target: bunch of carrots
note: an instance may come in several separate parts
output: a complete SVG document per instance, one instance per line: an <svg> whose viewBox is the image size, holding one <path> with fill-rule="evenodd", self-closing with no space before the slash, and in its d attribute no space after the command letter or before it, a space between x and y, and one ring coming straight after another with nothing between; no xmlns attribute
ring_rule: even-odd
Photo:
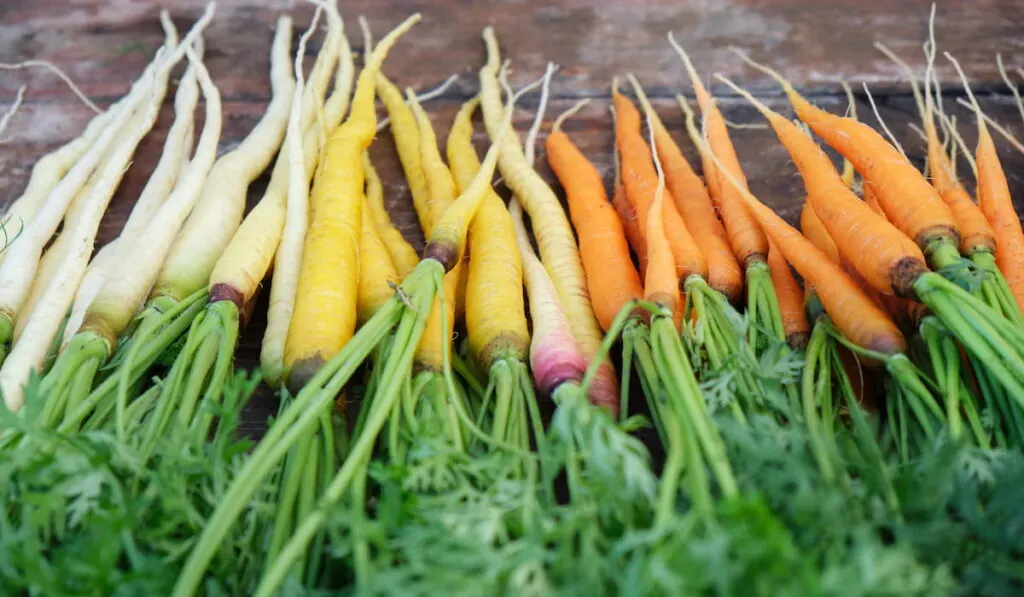
<svg viewBox="0 0 1024 597"><path fill-rule="evenodd" d="M670 34L700 110L677 98L700 167L695 167L632 73L610 83L615 183L607 190L599 169L573 141L572 120L586 99L555 118L541 148L566 198L565 204L533 164L556 66L535 83L513 91L494 30L484 29L478 93L460 106L446 139L439 139L427 102L448 86L425 92L399 88L385 72L386 61L421 19L412 14L376 42L362 18L362 68L358 71L336 0L311 0L316 10L292 57L292 19L279 18L270 52L271 100L262 119L236 148L217 156L223 117L217 86L203 64L203 32L215 14L213 3L181 40L166 12L160 15L166 41L127 94L93 119L80 137L38 161L24 193L7 208L8 245L0 256L1 448L11 456L45 438L107 438L135 457L122 491L151 511L164 464L176 453L228 450L220 423L236 420L243 405L234 359L240 333L266 280L270 301L258 373L282 398L266 435L250 452L232 451L208 488L187 494L166 511L187 512L160 537L124 535L124 569L158 552L170 571L159 591L182 597L213 587L240 594L353 587L384 593L407 589L434 595L483 575L494 591L622 587L599 572L580 573L588 556L635 570L643 592L729 593L729 588L692 570L706 567L688 542L720 541L737 549L752 535L764 549L736 555L735 591L769 568L773 590L821 590L828 550L800 559L801 545L844 545L840 562L856 561L854 540L799 526L808 515L783 502L790 482L850 504L875 500L879 508L852 507L849 531L881 560L907 548L915 566L932 566L916 535L883 538L877 528L916 524L905 490L905 465L925 462L943 446L1001 455L1024 446L1024 237L990 128L1009 135L983 113L954 57L977 122L978 146L972 153L945 112L934 70L937 44L933 28L924 48L928 66L920 82L897 54L878 44L912 82L928 168L920 172L884 125L884 134L857 120L855 109L842 117L814 106L775 71L740 53L739 58L779 83L796 113L792 121L723 76L718 78L764 116L798 170L806 193L797 230L751 192L728 123L684 47ZM139 143L150 132L179 62L184 62L163 153L117 239L93 253L99 223ZM418 252L394 223L370 149L388 127L427 245ZM32 535L55 549L72 541L83 514L49 518ZM428 579L423 562L444 562L443 553L421 553L426 538L467 550L448 576ZM523 141L513 126L516 103L538 86L542 89L533 125ZM757 468L755 445L791 436L772 466ZM656 462L633 433L645 424L648 415L665 457ZM33 520L38 504L20 502L15 501L0 520ZM978 182L974 198L957 176L958 157L968 160ZM326 32L308 75L302 58L323 20ZM246 214L247 189L269 168L267 189ZM472 142L477 125L489 141L482 159ZM10 487L22 487L32 470L14 470ZM201 96L206 116L197 136L193 120ZM166 541L184 535L183 547L166 556ZM953 582L933 569L927 587ZM844 158L837 169L821 142Z"/></svg>

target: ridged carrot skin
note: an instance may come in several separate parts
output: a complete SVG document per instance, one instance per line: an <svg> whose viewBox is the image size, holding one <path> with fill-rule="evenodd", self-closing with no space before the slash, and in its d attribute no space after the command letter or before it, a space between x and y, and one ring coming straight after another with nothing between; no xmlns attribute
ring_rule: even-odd
<svg viewBox="0 0 1024 597"><path fill-rule="evenodd" d="M891 223L927 251L936 241L949 240L959 245L959 234L956 220L952 212L935 189L906 158L873 128L850 118L838 116L813 106L786 83L784 88L798 117L831 146L852 162L874 194Z"/></svg>
<svg viewBox="0 0 1024 597"><path fill-rule="evenodd" d="M803 306L803 291L782 254L769 237L769 249L767 260L772 280L779 302L783 325L787 344L794 348L802 348L806 345L810 335L810 329Z"/></svg>
<svg viewBox="0 0 1024 597"><path fill-rule="evenodd" d="M721 173L717 172L718 168L725 168L734 179L748 192L747 182L729 134L725 120L712 97L703 84L687 54L670 38L683 61L687 71L703 116L710 151L717 158L719 165L712 169L705 168L705 178L715 180L708 183L718 207L720 216L728 235L736 258L746 267L753 261L763 261L767 254L767 238L750 212L748 207L731 185L725 182Z"/></svg>
<svg viewBox="0 0 1024 597"><path fill-rule="evenodd" d="M385 75L379 74L376 80L377 92L385 107L390 121L390 128L397 152L421 227L429 237L428 229L438 215L431 205L431 198L422 164L420 136L416 117L410 106L406 104L404 94Z"/></svg>
<svg viewBox="0 0 1024 597"><path fill-rule="evenodd" d="M304 385L326 361L334 356L353 334L356 322L359 263L358 247L361 237L364 176L362 156L376 134L376 116L374 106L374 80L391 46L420 19L418 14L409 18L381 40L359 76L349 118L331 134L323 150L323 166L311 192L311 209L313 216L306 236L302 269L296 291L296 300L285 348L285 367L289 373L289 384L296 388Z"/></svg>
<svg viewBox="0 0 1024 597"><path fill-rule="evenodd" d="M854 194L842 180L832 161L808 135L791 121L770 109L748 93L726 79L721 78L754 105L769 122L779 139L786 148L803 179L808 193L807 199L845 261L851 264L872 287L882 293L909 298L915 296L914 285L919 276L927 271L924 255L916 244L887 220L877 215Z"/></svg>
<svg viewBox="0 0 1024 597"><path fill-rule="evenodd" d="M642 231L646 231L658 178L653 161L652 150L641 132L642 122L640 113L632 102L613 88L612 96L615 109L615 135L622 171L622 180L627 197L636 210ZM707 261L677 210L673 201L669 199L664 201L662 217L667 238L671 248L678 279L682 281L692 275L707 278L708 266ZM651 252L648 238L648 258Z"/></svg>
<svg viewBox="0 0 1024 597"><path fill-rule="evenodd" d="M595 313L603 329L608 330L623 307L630 301L643 297L643 287L630 255L630 250L621 224L613 206L609 202L600 173L565 133L559 130L551 133L545 141L547 159L566 192L571 219L577 234L581 256Z"/></svg>
<svg viewBox="0 0 1024 597"><path fill-rule="evenodd" d="M529 354L530 338L524 303L522 262L517 245L512 221L503 202L492 188L488 188L469 228L469 261L467 277L465 320L470 347L478 362L488 370L499 360L510 359L525 362ZM465 192L481 166L472 142L473 126L470 118L480 102L475 98L464 104L457 114L448 137L446 149L449 165L460 192Z"/></svg>
<svg viewBox="0 0 1024 597"><path fill-rule="evenodd" d="M645 275L647 263L647 250L645 237L639 226L639 219L636 211L627 199L624 187L620 184L616 184L613 193L611 202L621 223L625 235L629 244L637 258L638 264L638 272L641 277Z"/></svg>
<svg viewBox="0 0 1024 597"><path fill-rule="evenodd" d="M363 160L366 182L366 194L367 202L365 206L368 215L373 221L377 234L386 247L397 272L403 278L414 269L419 260L418 254L392 222L384 204L383 185L378 173L371 160L369 152L364 152Z"/></svg>
<svg viewBox="0 0 1024 597"><path fill-rule="evenodd" d="M980 126L976 153L978 189L977 194L981 208L994 230L997 244L996 251L996 263L1006 280L1019 307L1024 308L1024 232L1015 210L1005 174L991 137L986 127Z"/></svg>
<svg viewBox="0 0 1024 597"><path fill-rule="evenodd" d="M582 263L569 221L557 196L526 160L521 143L515 134L504 135L500 150L499 165L505 183L520 200L530 216L542 261L558 293L558 298L565 310L572 334L584 355L589 359L598 354L603 336L591 304ZM487 62L480 72L480 97L486 125L492 141L497 139L501 131L504 107L497 78L500 62L497 41L491 28L486 28L483 34L488 50ZM605 366L589 390L591 402L617 409L619 385L610 366Z"/></svg>
<svg viewBox="0 0 1024 597"><path fill-rule="evenodd" d="M995 252L997 243L995 231L980 207L973 200L953 172L951 163L939 140L934 124L926 120L925 124L928 158L928 170L932 184L953 213L960 232L960 250L963 255L970 256L979 251Z"/></svg>
<svg viewBox="0 0 1024 597"><path fill-rule="evenodd" d="M383 305L393 297L395 292L393 285L401 284L401 279L393 263L385 245L379 236L377 229L369 217L363 217L361 226L362 230L359 248L359 272L357 306L358 318L361 323L368 321ZM364 204L364 211L370 208Z"/></svg>
<svg viewBox="0 0 1024 597"><path fill-rule="evenodd" d="M728 235L716 212L709 192L701 178L695 173L689 162L652 107L639 83L630 74L630 79L653 128L656 149L664 171L667 189L679 213L707 261L708 269L707 281L711 287L725 295L731 302L736 303L741 299L743 290L743 273L730 245Z"/></svg>

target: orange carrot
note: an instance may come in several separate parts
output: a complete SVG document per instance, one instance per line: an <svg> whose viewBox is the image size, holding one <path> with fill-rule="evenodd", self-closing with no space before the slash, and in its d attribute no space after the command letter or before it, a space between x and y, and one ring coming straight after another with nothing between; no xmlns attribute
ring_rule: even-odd
<svg viewBox="0 0 1024 597"><path fill-rule="evenodd" d="M834 241L816 214L810 201L805 200L802 209L800 219L800 228L802 232L808 239L813 244L827 256L832 262L837 263L841 262L839 251Z"/></svg>
<svg viewBox="0 0 1024 597"><path fill-rule="evenodd" d="M722 293L732 302L740 301L743 289L743 273L730 245L728 236L715 211L709 192L663 124L652 108L639 82L630 73L629 78L646 113L650 115L658 156L665 170L666 186L677 209L707 260L708 266L707 281L712 288Z"/></svg>
<svg viewBox="0 0 1024 597"><path fill-rule="evenodd" d="M769 237L768 242L769 249L767 257L767 262L771 272L772 281L779 301L782 320L787 342L793 348L802 348L806 346L810 333L810 329L803 306L803 291L793 275L789 265L781 253Z"/></svg>
<svg viewBox="0 0 1024 597"><path fill-rule="evenodd" d="M800 95L779 73L740 54L746 62L772 77L782 86L799 118L841 154L852 162L867 184L871 185L880 205L894 226L916 242L921 249L931 252L947 241L959 246L959 234L956 221L950 209L931 185L908 159L872 128L851 118L835 115L814 106Z"/></svg>
<svg viewBox="0 0 1024 597"><path fill-rule="evenodd" d="M750 261L764 260L767 254L767 239L749 209L732 186L724 183L722 175L716 171L718 167L725 168L744 190L750 191L728 132L727 125L712 96L708 93L687 54L670 33L668 38L685 64L704 119L704 125L707 131L709 149L721 165L709 172L705 160L705 176L717 202L720 216L727 232L736 257L745 267Z"/></svg>
<svg viewBox="0 0 1024 597"><path fill-rule="evenodd" d="M805 283L814 286L817 297L837 328L853 343L863 348L887 355L902 353L906 348L906 342L901 332L882 310L868 298L850 277L807 239L769 208L761 203L749 192L741 189L739 182L725 174L725 183L740 191L740 196L746 203L762 228L786 259L804 279ZM706 144L698 136L697 143Z"/></svg>
<svg viewBox="0 0 1024 597"><path fill-rule="evenodd" d="M613 160L615 164L615 176L613 184L613 192L611 203L619 218L629 245L637 257L638 265L638 273L642 279L645 275L647 260L647 251L645 237L639 226L639 219L636 211L627 199L624 187L621 182L618 155L618 151L613 149Z"/></svg>
<svg viewBox="0 0 1024 597"><path fill-rule="evenodd" d="M974 110L977 115L978 141L975 157L977 168L977 197L982 210L994 230L996 241L996 264L1003 275L1019 307L1024 310L1024 231L1014 208L1005 173L982 112L958 63L950 54L946 53L946 57L953 63L962 78Z"/></svg>
<svg viewBox="0 0 1024 597"><path fill-rule="evenodd" d="M924 79L925 92L922 98L918 83L911 68L885 45L876 42L875 47L888 57L904 72L911 84L911 89L921 117L926 144L928 173L931 183L951 210L959 228L961 253L969 257L979 250L994 253L996 244L994 231L979 207L971 198L957 177L951 160L940 140L935 122L935 102L933 97L932 80L935 44L933 38L925 47L928 64Z"/></svg>
<svg viewBox="0 0 1024 597"><path fill-rule="evenodd" d="M646 234L648 228L647 221L657 183L657 175L652 160L652 151L641 134L641 115L630 101L618 91L617 86L613 83L612 97L615 110L615 126L617 147L622 166L622 176L627 198L637 211L641 230ZM691 275L707 277L707 262L672 202L664 201L662 216L679 279L684 280ZM648 259L651 253L650 239L648 239Z"/></svg>
<svg viewBox="0 0 1024 597"><path fill-rule="evenodd" d="M718 77L752 103L766 118L789 153L802 176L808 193L808 200L842 255L872 287L882 293L905 297L915 297L914 283L927 269L921 249L897 228L876 214L852 193L842 180L831 160L803 130L722 76Z"/></svg>
<svg viewBox="0 0 1024 597"><path fill-rule="evenodd" d="M566 191L571 219L576 232L593 308L604 330L608 330L625 304L644 295L640 279L632 260L622 225L607 197L600 173L561 129L563 120L581 104L577 104L574 109L560 116L555 122L551 133L545 141L548 162Z"/></svg>

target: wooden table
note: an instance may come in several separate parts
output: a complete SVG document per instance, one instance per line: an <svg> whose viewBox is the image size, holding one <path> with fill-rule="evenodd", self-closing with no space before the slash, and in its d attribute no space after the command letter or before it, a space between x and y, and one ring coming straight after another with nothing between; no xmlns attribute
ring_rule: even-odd
<svg viewBox="0 0 1024 597"><path fill-rule="evenodd" d="M876 125L861 84L868 84L882 116L913 160L922 161L922 144L907 125L918 120L906 78L871 45L883 41L921 73L930 0L557 0L460 1L344 0L341 5L353 49L362 49L355 16L365 14L378 37L408 13L422 11L424 19L393 51L384 68L397 84L422 89L435 86L452 73L461 74L456 85L427 106L442 139L458 105L477 90L476 72L483 60L482 28L494 25L506 56L512 60L514 85L537 78L549 60L562 67L553 83L549 120L581 97L595 100L565 127L610 181L612 138L608 105L610 80L631 71L639 78L668 126L683 140L680 113L672 97L680 92L693 97L679 61L665 39L673 30L708 82L713 72L723 72L782 110L787 109L776 84L741 63L727 48L737 46L782 72L818 104L838 112L846 108L839 81L854 85L861 118ZM148 0L76 0L67 4L34 0L0 0L0 61L47 59L62 67L98 105L106 105L124 93L163 40L157 18L159 3ZM269 97L268 66L272 26L279 13L292 12L298 28L306 25L312 12L309 4L279 0L221 0L207 35L206 63L223 96L225 117L221 151L231 149L256 124ZM995 67L996 52L1012 67L1024 66L1024 0L962 0L941 2L935 22L939 46L961 60L987 112L1024 139L1024 121ZM7 111L20 85L28 85L26 101L0 143L0 181L5 205L21 192L35 159L80 133L92 114L57 78L41 69L0 73L0 109ZM753 191L792 222L796 220L803 195L800 179L770 130L734 130L733 137ZM98 245L115 238L156 161L172 116L170 93L156 128L143 142L103 222ZM373 155L380 168L393 218L412 241L423 242L387 131L373 144ZM950 108L958 117L968 144L975 139L969 113L950 101L965 94L949 63L940 57L936 68ZM265 293L239 343L238 364L247 367L255 365L266 311ZM730 121L760 122L753 110L718 83L712 85ZM1016 197L1024 197L1024 156L1000 141L1001 155ZM245 430L258 434L277 401L269 391L262 391L251 402ZM165 1L179 30L185 30L204 8L202 0ZM519 131L528 128L537 97L525 98L515 120ZM250 188L250 205L260 198L265 178ZM307 49L307 69L319 47L319 37ZM696 156L690 143L684 144L691 158Z"/></svg>

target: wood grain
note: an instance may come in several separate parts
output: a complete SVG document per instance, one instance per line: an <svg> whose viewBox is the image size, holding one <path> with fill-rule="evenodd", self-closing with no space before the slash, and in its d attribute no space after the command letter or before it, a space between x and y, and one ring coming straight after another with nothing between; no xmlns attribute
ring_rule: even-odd
<svg viewBox="0 0 1024 597"><path fill-rule="evenodd" d="M769 79L745 67L727 49L737 45L781 71L822 106L834 111L846 110L838 82L869 83L882 115L914 161L923 162L923 147L908 125L917 118L906 80L871 44L883 40L921 73L925 64L919 47L926 34L930 0L662 0L648 1L524 0L496 1L350 0L342 6L353 48L361 49L354 16L365 13L377 37L413 10L422 12L425 20L399 43L385 67L399 86L432 87L454 72L463 73L454 88L427 105L442 140L460 103L477 91L476 72L483 60L482 28L492 24L513 67L513 84L522 84L539 75L549 59L562 67L553 83L548 121L581 97L595 98L565 129L610 180L612 136L607 102L611 77L633 71L645 86L663 118L693 160L695 153L681 131L681 115L671 96L688 90L680 64L664 37L672 30L689 51L707 81L716 70L727 74L779 109L790 113ZM78 0L63 8L47 1L1 0L0 5L0 61L47 59L59 65L101 106L123 94L162 41L156 2L141 0ZM259 119L269 98L268 62L273 23L282 12L293 12L297 28L307 25L311 7L282 0L254 2L222 0L207 36L206 63L224 98L223 152L237 144ZM989 114L1024 138L1024 123L994 68L997 51L1010 66L1024 65L1024 1L983 0L943 3L935 20L939 44L962 61ZM28 84L26 103L12 121L0 150L0 201L5 205L22 191L34 160L78 134L92 115L55 76L39 69L0 74L0 110L8 109L19 86ZM745 128L732 133L753 191L790 221L796 220L803 194L801 180L770 130ZM169 100L156 127L141 145L101 226L99 245L115 238L157 159L172 113ZM371 153L382 175L389 208L402 231L418 246L423 242L388 131L375 140ZM255 366L267 308L264 295L240 341L238 365ZM713 85L727 118L737 123L760 123L757 113L718 85ZM1024 157L1000 142L1000 149L1015 198L1024 195ZM245 431L258 435L277 401L262 390L247 413ZM200 0L165 2L178 28L184 31L204 7ZM962 95L954 73L943 60L937 70L948 97ZM516 115L516 128L526 130L537 101L526 97ZM858 110L865 122L876 123L861 91ZM259 199L266 182L263 178L250 188L250 205ZM971 114L947 102L962 123L970 123ZM554 180L541 155L537 165L547 179ZM967 124L960 131L973 144L973 125ZM310 62L320 46L317 40L306 51ZM477 132L480 150L487 146L481 129Z"/></svg>

